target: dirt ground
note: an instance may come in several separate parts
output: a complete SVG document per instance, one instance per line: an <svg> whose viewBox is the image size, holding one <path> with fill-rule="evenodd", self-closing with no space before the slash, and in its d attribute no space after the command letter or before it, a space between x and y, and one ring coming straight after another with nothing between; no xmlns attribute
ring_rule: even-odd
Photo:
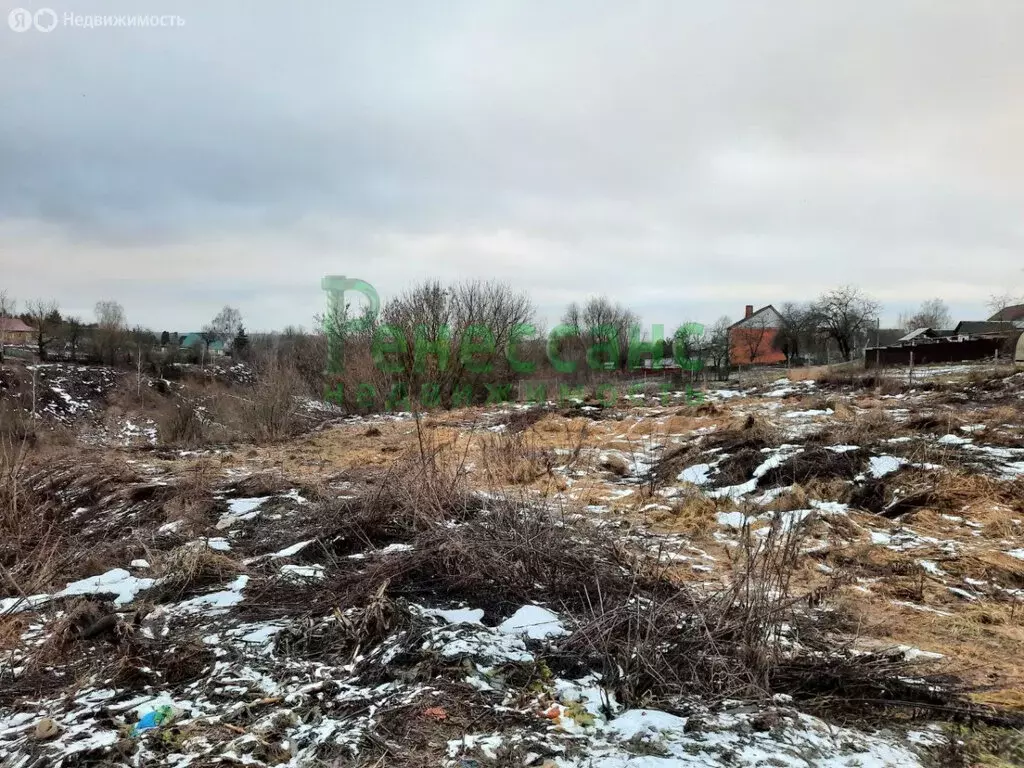
<svg viewBox="0 0 1024 768"><path fill-rule="evenodd" d="M767 377L744 388L706 390L703 403L685 404L683 394L625 398L610 408L596 402L470 408L445 412L356 416L321 410L298 437L256 444L240 442L183 447L162 444L156 419L126 398L91 406L65 372L51 377L68 396L54 432L42 435L22 471L21 504L36 503L43 525L12 514L5 518L0 647L9 657L0 708L0 756L108 760L116 748L146 763L173 765L179 751L212 765L228 759L259 765L581 765L642 766L647 755L671 755L682 766L695 754L708 765L759 765L793 748L792 764L817 765L811 754L850 753L834 764L925 765L1014 764L1021 741L1008 729L1009 746L954 744L957 760L936 757L949 733L933 724L876 741L788 710L789 694L740 714L692 703L648 711L643 696L616 710L581 648L604 629L592 602L625 578L621 599L630 603L630 579L655 578L681 595L725 594L784 541L787 554L758 599L785 599L794 619L778 631L780 648L843 646L851 658L899 659L916 694L948 685L933 715L960 693L1009 722L1024 712L1024 372L939 368L921 371L914 387L884 375L867 383L829 374ZM132 741L130 723L157 702L188 710L187 723L161 743ZM500 627L542 607L566 647L510 638ZM610 537L612 562L645 563L639 571L589 558L598 534ZM656 715L670 723L658 738L624 723ZM41 713L55 720L56 736L32 737ZM765 717L791 720L790 730L761 726ZM728 748L694 735L707 726ZM337 696L314 694L333 679Z"/></svg>
<svg viewBox="0 0 1024 768"><path fill-rule="evenodd" d="M425 414L421 419L382 417L350 420L276 446L235 446L209 460L225 475L274 470L308 487L426 455L461 472L481 490L527 493L569 510L582 509L613 524L670 537L677 547L681 536L706 554L713 570L678 568L680 577L695 580L729 576L729 549L735 546L735 528L718 524L718 516L738 511L753 518L765 508L789 511L828 501L846 506L841 516L817 518L821 541L806 554L806 566L797 573L796 587L809 592L830 584L829 598L859 616L864 643L905 645L942 655L936 666L965 677L979 701L1024 707L1024 663L1018 657L1024 635L1024 609L1019 604L1024 577L1024 499L1011 506L991 498L989 482L1020 485L1013 474L1024 455L1024 399L973 402L966 408L948 401L948 391L924 391L898 397L877 391L825 392L801 374L793 384L722 398L712 394L704 408L656 403L610 409L528 411L519 406ZM757 505L747 496L709 499L700 486L678 481L674 475L652 481L650 471L679 448L742 427L751 418L773 431L770 447L803 445L818 432L835 431L835 439L861 437L868 453L929 458L926 483L949 471L959 478L987 480L960 500L935 499L892 521L849 505L854 477L822 478L791 485L767 505ZM986 436L1007 447L1011 475L963 453L962 446L984 446ZM928 434L907 427L923 414L940 424ZM896 546L882 539L907 530L908 544ZM972 442L938 447L948 433ZM191 464L177 460L165 463L172 474ZM989 423L988 434L958 429ZM954 377L944 387L970 386ZM872 444L878 434L898 442ZM906 475L903 467L890 480Z"/></svg>

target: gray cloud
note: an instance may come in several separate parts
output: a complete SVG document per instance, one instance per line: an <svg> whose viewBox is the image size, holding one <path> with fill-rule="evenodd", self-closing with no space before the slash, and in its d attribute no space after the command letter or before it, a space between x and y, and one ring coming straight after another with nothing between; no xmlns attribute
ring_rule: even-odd
<svg viewBox="0 0 1024 768"><path fill-rule="evenodd" d="M883 299L891 315L939 293L960 317L976 317L987 294L1024 286L1020 269L1024 110L1017 96L1024 81L1024 56L1014 36L1024 21L1024 7L1012 0L965 4L956 0L724 2L457 2L438 4L327 2L95 2L52 6L59 14L175 13L186 25L159 29L57 29L48 34L0 29L0 171L0 252L5 282L17 296L51 295L86 315L97 298L122 299L132 320L160 327L198 325L227 301L238 304L254 328L308 322L321 303L318 278L326 272L358 274L389 295L424 277L497 277L529 290L551 321L569 299L602 291L638 307L651 323L738 314L744 305L810 297L833 284L856 282Z"/></svg>

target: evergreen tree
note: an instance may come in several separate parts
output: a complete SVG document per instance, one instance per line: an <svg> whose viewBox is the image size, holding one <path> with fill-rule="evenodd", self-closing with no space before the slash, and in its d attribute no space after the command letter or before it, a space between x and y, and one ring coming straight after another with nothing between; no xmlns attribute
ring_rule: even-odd
<svg viewBox="0 0 1024 768"><path fill-rule="evenodd" d="M248 348L249 341L244 329L244 326L240 325L232 343L232 355L236 358L243 358Z"/></svg>

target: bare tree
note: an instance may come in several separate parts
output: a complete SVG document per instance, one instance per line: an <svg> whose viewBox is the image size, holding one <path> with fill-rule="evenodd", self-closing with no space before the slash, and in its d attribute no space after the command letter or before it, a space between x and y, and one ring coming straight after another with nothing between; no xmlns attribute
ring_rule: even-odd
<svg viewBox="0 0 1024 768"><path fill-rule="evenodd" d="M6 289L0 289L0 321L10 317L14 312L16 308L16 301L10 298ZM0 323L0 365L4 360L4 346L6 342L6 330Z"/></svg>
<svg viewBox="0 0 1024 768"><path fill-rule="evenodd" d="M234 338L242 324L241 314L237 309L226 305L202 330L199 334L204 343L204 353L203 358L204 364L211 344L219 341L222 345L226 345Z"/></svg>
<svg viewBox="0 0 1024 768"><path fill-rule="evenodd" d="M60 317L57 302L52 300L37 299L27 303L26 310L31 319L34 328L39 359L43 361L47 360L47 348L54 339L56 331L60 324Z"/></svg>
<svg viewBox="0 0 1024 768"><path fill-rule="evenodd" d="M850 361L857 346L866 339L868 330L874 326L882 306L853 286L844 286L823 294L812 306L815 324L829 338L835 341L844 360Z"/></svg>
<svg viewBox="0 0 1024 768"><path fill-rule="evenodd" d="M761 355L770 350L771 344L771 333L772 327L766 312L749 319L742 325L734 329L738 349L742 350L748 364L753 365Z"/></svg>
<svg viewBox="0 0 1024 768"><path fill-rule="evenodd" d="M236 336L242 324L242 317L238 309L226 305L214 318L206 328L210 330L215 340L226 344Z"/></svg>
<svg viewBox="0 0 1024 768"><path fill-rule="evenodd" d="M83 332L83 325L80 319L76 316L66 317L63 326L63 335L70 349L71 359L73 362L77 360L77 353L81 340Z"/></svg>
<svg viewBox="0 0 1024 768"><path fill-rule="evenodd" d="M402 384L411 398L423 397L443 406L461 401L467 393L480 394L481 386L506 386L518 375L507 353L511 345L519 343L524 329L532 324L535 310L528 297L503 283L475 281L446 286L431 280L386 303L374 334L374 363L378 371L385 374L386 385ZM349 371L351 353L346 349L346 367Z"/></svg>
<svg viewBox="0 0 1024 768"><path fill-rule="evenodd" d="M709 358L712 339L709 329L702 324L692 321L688 321L679 326L673 334L671 340L671 354L673 359L682 369L690 372L691 379L695 377L698 372L704 369Z"/></svg>
<svg viewBox="0 0 1024 768"><path fill-rule="evenodd" d="M791 302L785 302L780 309L781 323L774 340L774 347L786 356L788 364L792 364L794 360L809 351L814 346L814 338L817 330L814 314L810 305Z"/></svg>
<svg viewBox="0 0 1024 768"><path fill-rule="evenodd" d="M717 374L721 379L723 371L727 371L729 362L730 350L729 329L732 323L729 317L721 316L711 328L708 333L707 354Z"/></svg>
<svg viewBox="0 0 1024 768"><path fill-rule="evenodd" d="M564 325L578 329L578 340L567 344L567 351L572 351L578 362L582 361L590 350L599 345L614 349L614 359L610 361L617 368L625 368L628 363L628 351L631 335L636 335L636 330L639 326L639 317L635 312L621 304L612 302L608 297L599 296L588 299L581 308L575 301L569 305L562 319Z"/></svg>
<svg viewBox="0 0 1024 768"><path fill-rule="evenodd" d="M923 328L944 329L952 326L952 316L948 306L942 299L934 298L922 302L916 313L908 316L901 315L899 324L902 329L909 331Z"/></svg>
<svg viewBox="0 0 1024 768"><path fill-rule="evenodd" d="M104 300L96 303L94 311L97 323L96 344L98 353L103 361L113 365L116 361L118 353L124 343L126 326L124 309L118 302L110 300Z"/></svg>

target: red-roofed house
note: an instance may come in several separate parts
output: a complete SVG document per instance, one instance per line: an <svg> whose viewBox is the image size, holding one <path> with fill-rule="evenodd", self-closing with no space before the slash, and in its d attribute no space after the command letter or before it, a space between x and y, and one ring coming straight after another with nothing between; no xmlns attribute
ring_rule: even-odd
<svg viewBox="0 0 1024 768"><path fill-rule="evenodd" d="M782 317L773 306L768 305L755 312L752 304L745 307L745 317L729 327L730 365L767 365L785 362L786 355L776 347L775 342L778 331L782 324Z"/></svg>
<svg viewBox="0 0 1024 768"><path fill-rule="evenodd" d="M0 334L2 334L4 343L11 344L20 344L31 343L33 339L34 329L18 318L0 317Z"/></svg>

